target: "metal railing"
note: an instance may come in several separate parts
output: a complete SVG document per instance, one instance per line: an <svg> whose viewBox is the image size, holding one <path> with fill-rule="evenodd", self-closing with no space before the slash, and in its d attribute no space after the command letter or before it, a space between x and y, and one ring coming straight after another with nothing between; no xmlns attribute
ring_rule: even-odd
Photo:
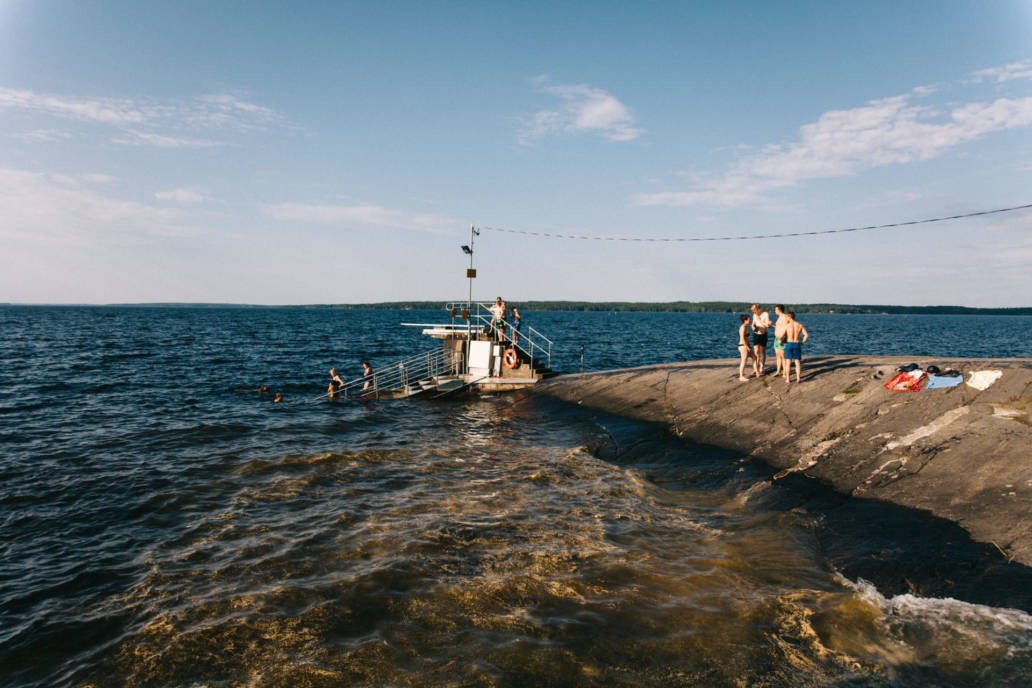
<svg viewBox="0 0 1032 688"><path fill-rule="evenodd" d="M515 349L526 355L530 360L532 366L534 360L543 361L547 367L551 368L551 351L553 342L534 328L525 324L516 333L512 321L502 320L504 331L501 340L508 343ZM470 327L475 332L484 332L490 330L494 321L494 317L490 310L492 303L483 303L475 302L470 305ZM467 308L467 302L453 302L445 305L445 309L453 313L460 313ZM459 325L451 325L457 331L465 331L465 326ZM491 334L497 339L497 334L492 329Z"/></svg>
<svg viewBox="0 0 1032 688"><path fill-rule="evenodd" d="M396 396L400 393L407 395L416 393L422 390L421 381L429 382L444 376L459 375L460 359L458 352L434 349L390 364L379 368L372 373L348 382L336 390L336 394L341 394L346 398L378 398L382 396Z"/></svg>

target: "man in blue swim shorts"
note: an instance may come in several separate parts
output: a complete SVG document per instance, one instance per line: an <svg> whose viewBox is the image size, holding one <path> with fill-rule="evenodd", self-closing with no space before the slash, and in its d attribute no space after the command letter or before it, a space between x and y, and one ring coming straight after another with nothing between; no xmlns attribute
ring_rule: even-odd
<svg viewBox="0 0 1032 688"><path fill-rule="evenodd" d="M801 371L801 345L807 341L809 337L807 330L803 325L795 320L795 313L791 311L786 313L787 323L785 333L787 340L785 346L785 360L784 373L786 382L790 383L791 361L795 361L796 383L800 383Z"/></svg>

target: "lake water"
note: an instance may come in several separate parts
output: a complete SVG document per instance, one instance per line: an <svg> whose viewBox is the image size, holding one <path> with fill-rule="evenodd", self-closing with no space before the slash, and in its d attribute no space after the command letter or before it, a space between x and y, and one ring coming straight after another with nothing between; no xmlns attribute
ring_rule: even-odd
<svg viewBox="0 0 1032 688"><path fill-rule="evenodd" d="M500 396L368 402L320 400L331 365L358 377L362 358L380 365L436 345L400 322L442 322L445 312L262 308L0 307L0 686L800 686L1025 686L1032 671L1032 621L1028 573L937 523L885 506L840 498L802 480L778 490L757 490L770 470L733 455L676 441L659 430L593 414L524 391ZM737 355L735 314L531 313L524 320L554 339L552 368L569 372L589 370ZM813 337L805 352L911 356L1032 357L1031 317L800 315ZM249 390L263 384L286 395L279 405Z"/></svg>

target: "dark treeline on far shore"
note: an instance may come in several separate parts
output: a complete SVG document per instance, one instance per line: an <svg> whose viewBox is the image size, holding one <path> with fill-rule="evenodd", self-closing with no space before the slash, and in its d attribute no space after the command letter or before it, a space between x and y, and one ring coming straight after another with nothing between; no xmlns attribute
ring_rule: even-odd
<svg viewBox="0 0 1032 688"><path fill-rule="evenodd" d="M639 312L732 313L747 313L752 303L719 301L695 302L680 301L672 302L595 302L573 301L509 301L526 311ZM957 306L926 306L819 304L795 304L786 302L784 306L798 313L878 314L995 315L1032 315L1032 307L996 308L976 308ZM218 308L304 308L358 310L442 310L446 302L438 301L398 301L360 304L299 304L284 306L272 306L256 304L202 303L143 303L105 304L109 306L146 308L151 307ZM44 304L0 304L9 306L18 305L48 305ZM763 307L773 307L774 303L762 302ZM73 306L78 304L49 304Z"/></svg>
<svg viewBox="0 0 1032 688"><path fill-rule="evenodd" d="M752 304L744 302L711 301L707 302L594 302L572 301L509 301L524 310L557 311L653 312L726 313L747 312ZM786 304L787 307L798 313L879 314L1003 315L1032 315L1032 307L1004 308L974 308L958 306L903 306L881 305L813 304ZM367 304L340 304L311 307L351 309L392 309L433 310L443 308L443 302L425 301L389 302ZM764 306L774 306L764 302Z"/></svg>

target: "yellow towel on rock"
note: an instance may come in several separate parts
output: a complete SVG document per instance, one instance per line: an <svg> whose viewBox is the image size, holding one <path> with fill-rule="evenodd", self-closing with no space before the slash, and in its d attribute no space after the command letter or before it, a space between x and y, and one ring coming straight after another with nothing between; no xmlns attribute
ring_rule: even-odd
<svg viewBox="0 0 1032 688"><path fill-rule="evenodd" d="M1003 375L1001 370L984 370L971 373L966 380L966 384L978 390L985 390Z"/></svg>

